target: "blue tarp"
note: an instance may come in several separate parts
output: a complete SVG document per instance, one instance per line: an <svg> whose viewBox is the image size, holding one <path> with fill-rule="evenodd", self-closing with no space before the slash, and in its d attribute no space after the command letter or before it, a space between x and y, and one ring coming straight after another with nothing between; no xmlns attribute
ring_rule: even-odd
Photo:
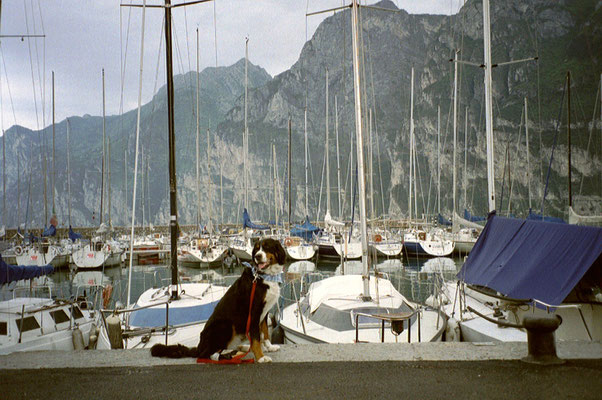
<svg viewBox="0 0 602 400"><path fill-rule="evenodd" d="M474 222L484 221L488 218L479 216L473 216L469 211L465 209L464 212L464 219L469 220L467 221Z"/></svg>
<svg viewBox="0 0 602 400"><path fill-rule="evenodd" d="M557 223L561 223L565 224L566 223L563 219L555 217L547 216L543 216L540 214L534 212L530 209L529 208L529 213L526 219L529 220L541 221Z"/></svg>
<svg viewBox="0 0 602 400"><path fill-rule="evenodd" d="M22 266L10 265L5 262L0 255L0 285L25 279L29 279L44 275L52 274L54 271L53 265L37 266Z"/></svg>
<svg viewBox="0 0 602 400"><path fill-rule="evenodd" d="M262 230L269 229L269 226L257 225L251 222L247 209L245 208L243 212L243 228L247 228L256 229Z"/></svg>
<svg viewBox="0 0 602 400"><path fill-rule="evenodd" d="M494 212L489 215L486 224L467 260L458 274L458 278L470 284L482 285L515 299L536 299L552 305L559 305L563 301L590 268L602 268L602 228L551 223L547 222L504 218L496 216Z"/></svg>
<svg viewBox="0 0 602 400"><path fill-rule="evenodd" d="M307 215L305 222L301 225L296 225L294 228L290 230L291 235L294 236L300 237L308 241L312 240L314 234L318 234L320 232L320 228L311 224Z"/></svg>
<svg viewBox="0 0 602 400"><path fill-rule="evenodd" d="M52 225L49 225L48 228L47 228L43 231L41 236L44 237L48 237L57 235L56 234L56 227Z"/></svg>
<svg viewBox="0 0 602 400"><path fill-rule="evenodd" d="M438 224L440 225L447 226L451 226L452 224L452 222L446 219L440 214L438 214Z"/></svg>
<svg viewBox="0 0 602 400"><path fill-rule="evenodd" d="M74 232L71 226L69 226L69 231L68 236L69 234L69 239L73 242L74 242L78 239L80 239L82 238L82 234Z"/></svg>

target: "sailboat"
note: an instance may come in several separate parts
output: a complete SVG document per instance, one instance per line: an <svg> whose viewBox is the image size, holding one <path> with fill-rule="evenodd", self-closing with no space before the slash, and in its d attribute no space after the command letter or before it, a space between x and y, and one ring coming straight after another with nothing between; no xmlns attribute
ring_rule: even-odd
<svg viewBox="0 0 602 400"><path fill-rule="evenodd" d="M343 222L338 221L333 218L330 212L331 196L330 188L329 147L329 130L328 117L329 113L328 104L328 91L329 87L328 80L328 69L326 69L326 118L325 131L326 135L325 140L326 192L327 196L326 207L326 212L324 218L324 224L325 228L316 239L316 243L320 257L352 260L361 258L362 254L361 242L356 235L352 235L352 231L347 231Z"/></svg>
<svg viewBox="0 0 602 400"><path fill-rule="evenodd" d="M171 284L160 288L151 288L142 293L132 307L130 304L132 259L130 263L127 308L123 310L104 310L114 314L108 322L103 313L103 322L98 344L98 348L148 348L157 343L179 343L190 347L198 345L199 334L213 310L229 287L208 283L180 283L178 274L177 251L179 232L177 205L174 110L174 90L173 85L171 7L170 0L165 0L165 32L169 148L170 208L170 256ZM138 97L138 106L136 140L136 155L135 170L137 165L140 126L141 88ZM144 26L146 7L142 8L142 39L144 36ZM133 241L135 212L132 216L131 241ZM132 209L135 210L136 184L134 184L133 202ZM140 64L143 65L143 39ZM140 75L140 89L142 84L142 70Z"/></svg>
<svg viewBox="0 0 602 400"><path fill-rule="evenodd" d="M0 354L5 354L24 351L57 350L66 350L83 349L89 345L96 330L94 323L94 312L86 307L86 303L56 299L49 296L43 298L40 292L52 293L47 289L41 286L34 287L29 285L27 291L33 296L24 296L16 293L19 288L13 285L54 273L54 268L50 265L39 266L35 265L23 266L10 265L5 262L0 254L0 286L10 285L10 299L0 301L0 324L2 331L0 338ZM31 293L32 289L36 292Z"/></svg>
<svg viewBox="0 0 602 400"><path fill-rule="evenodd" d="M189 243L181 247L178 252L178 261L194 267L201 266L206 266L210 267L220 265L227 254L228 246L220 241L218 237L214 235L211 217L212 202L211 197L212 190L211 185L211 175L208 171L207 176L208 181L207 186L209 210L209 232L203 235L199 234L191 239ZM199 63L199 44L197 39L197 60L196 101L196 184L197 206L197 226L200 231L200 194L199 139L200 135L199 130L200 125L199 121L200 117L199 82L200 78ZM210 169L210 133L207 129L207 168Z"/></svg>
<svg viewBox="0 0 602 400"><path fill-rule="evenodd" d="M96 236L92 237L89 242L72 253L72 258L75 265L80 269L86 269L115 266L120 264L123 251L116 243L110 243L105 239L110 230L109 226L103 222L104 181L105 169L105 145L106 141L105 136L105 76L103 68L102 73L103 105L103 128L101 173L102 177L100 203L100 225L96 232Z"/></svg>
<svg viewBox="0 0 602 400"><path fill-rule="evenodd" d="M440 315L437 311L422 309L411 303L393 287L391 281L377 274L373 275L369 273L366 203L363 157L363 148L358 37L358 0L352 0L351 10L352 22L354 85L355 103L355 122L356 128L361 240L361 255L362 275L339 275L312 283L306 293L295 302L284 308L279 322L284 331L285 343L318 343L397 342L400 334L406 330L408 342L439 340L444 328L443 319L438 320Z"/></svg>
<svg viewBox="0 0 602 400"><path fill-rule="evenodd" d="M309 199L308 186L308 151L307 118L307 99L304 114L304 144L305 166L305 204L306 218L303 224L290 228L289 232L291 236L287 237L283 240L283 246L289 259L296 261L310 260L315 256L317 248L313 243L314 236L321 230L310 222L308 212ZM290 181L290 172L291 168L288 168L289 174L289 183ZM274 148L274 158L276 153ZM291 143L288 144L290 149Z"/></svg>
<svg viewBox="0 0 602 400"><path fill-rule="evenodd" d="M495 195L493 175L493 132L491 108L491 66L489 10L489 0L483 0L485 67L485 94L486 102L488 181L489 216L486 224L470 255L457 275L458 281L443 282L440 289L429 302L445 311L450 318L458 322L450 325L459 326L460 330L455 336L457 340L474 341L527 341L527 335L522 326L523 317L528 314L541 316L556 315L561 317L562 323L554 334L557 340L599 340L602 336L602 297L599 286L602 265L599 260L602 255L602 228L586 227L528 219L522 220L497 216L495 212Z"/></svg>
<svg viewBox="0 0 602 400"><path fill-rule="evenodd" d="M454 244L451 240L447 240L440 232L428 231L411 226L408 230L403 233L403 244L406 255L432 257L445 257L451 255L454 249ZM414 130L413 110L414 98L414 67L411 70L411 94L410 117L410 160L409 183L409 192L408 203L409 217L410 225L412 222L412 197L415 202L417 197L416 188L416 164L415 160L416 154L416 148Z"/></svg>

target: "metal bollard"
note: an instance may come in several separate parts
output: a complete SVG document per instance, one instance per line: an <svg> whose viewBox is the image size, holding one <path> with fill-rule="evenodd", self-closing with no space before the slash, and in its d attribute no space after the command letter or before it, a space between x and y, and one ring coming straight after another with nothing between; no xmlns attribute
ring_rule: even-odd
<svg viewBox="0 0 602 400"><path fill-rule="evenodd" d="M556 315L537 316L527 315L523 319L523 327L527 330L528 346L528 355L520 360L521 361L534 364L545 365L555 365L565 363L565 361L557 357L555 342L554 332L562 322L561 317Z"/></svg>

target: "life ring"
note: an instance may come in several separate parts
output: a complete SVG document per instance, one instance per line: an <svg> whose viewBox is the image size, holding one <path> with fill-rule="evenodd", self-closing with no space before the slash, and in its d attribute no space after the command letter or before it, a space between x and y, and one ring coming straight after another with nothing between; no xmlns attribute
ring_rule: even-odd
<svg viewBox="0 0 602 400"><path fill-rule="evenodd" d="M18 256L22 255L23 253L23 248L20 246L16 246L14 250L15 255Z"/></svg>
<svg viewBox="0 0 602 400"><path fill-rule="evenodd" d="M374 234L374 241L377 242L381 242L382 240L382 236L380 234L376 234L375 236Z"/></svg>
<svg viewBox="0 0 602 400"><path fill-rule="evenodd" d="M293 242L291 238L289 237L287 237L284 242L285 246L289 247L291 246Z"/></svg>
<svg viewBox="0 0 602 400"><path fill-rule="evenodd" d="M103 308L107 308L109 304L111 297L113 288L111 284L107 284L107 286L105 286L102 293L103 301Z"/></svg>
<svg viewBox="0 0 602 400"><path fill-rule="evenodd" d="M107 251L110 252L111 251L111 247L108 243L107 245Z"/></svg>

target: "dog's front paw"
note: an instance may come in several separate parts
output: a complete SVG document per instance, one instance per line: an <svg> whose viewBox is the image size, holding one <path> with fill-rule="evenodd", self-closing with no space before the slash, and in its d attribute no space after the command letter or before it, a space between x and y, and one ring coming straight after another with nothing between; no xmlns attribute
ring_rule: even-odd
<svg viewBox="0 0 602 400"><path fill-rule="evenodd" d="M274 352L279 350L280 348L280 346L272 344L269 340L267 340L262 343L263 350L264 348L266 352Z"/></svg>
<svg viewBox="0 0 602 400"><path fill-rule="evenodd" d="M272 362L272 359L268 356L264 356L257 360L258 363L268 363Z"/></svg>

